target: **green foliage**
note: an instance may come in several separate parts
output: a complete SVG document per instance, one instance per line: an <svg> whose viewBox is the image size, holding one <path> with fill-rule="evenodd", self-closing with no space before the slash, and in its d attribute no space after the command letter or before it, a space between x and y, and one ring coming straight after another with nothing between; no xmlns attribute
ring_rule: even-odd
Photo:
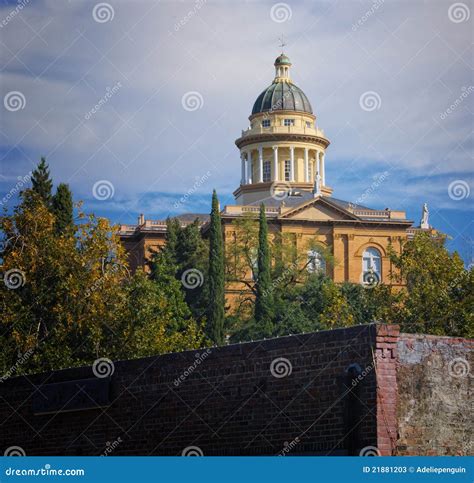
<svg viewBox="0 0 474 483"><path fill-rule="evenodd" d="M126 255L114 228L104 219L80 214L82 222L74 228L75 236L69 232L57 237L54 217L34 190L25 190L22 195L22 201L12 214L1 217L0 224L6 240L3 262L4 283L0 283L0 305L2 313L0 368L6 374L15 366L15 374L62 368L91 363L98 357L132 357L202 346L203 337L192 318L176 280L158 273L156 283L147 280L141 272L131 277L127 267ZM13 272L22 280L15 289L7 286ZM21 364L17 364L18 358L25 354L30 356Z"/></svg>
<svg viewBox="0 0 474 483"><path fill-rule="evenodd" d="M184 290L185 300L194 318L199 321L204 320L208 306L208 261L209 251L207 242L202 238L199 219L183 227L177 218L168 218L167 223L167 242L154 256L150 264L152 273L156 272L157 267L166 266ZM199 283L191 288L187 288L180 282L190 270L198 274Z"/></svg>
<svg viewBox="0 0 474 483"><path fill-rule="evenodd" d="M160 269L151 280L142 270L138 270L134 276L125 286L126 300L121 318L122 324L120 333L123 334L120 357L129 357L132 351L134 357L141 357L160 353L180 351L204 345L204 338L188 307L185 302L180 283L165 269Z"/></svg>
<svg viewBox="0 0 474 483"><path fill-rule="evenodd" d="M51 211L55 217L55 229L58 234L70 233L74 231L73 214L73 206L72 195L68 185L61 182L57 187L56 192L52 199Z"/></svg>
<svg viewBox="0 0 474 483"><path fill-rule="evenodd" d="M401 255L391 252L390 256L394 269L394 273L398 273L397 282L406 281L406 288L395 288L381 284L371 288L351 283L336 284L323 274L314 273L304 277L302 272L295 281L290 268L287 274L284 267L279 269L279 278L274 277L270 285L274 300L273 307L274 311L272 337L295 333L321 330L375 322L400 324L402 331L454 336L473 337L474 292L473 269L468 270L464 268L462 261L456 253L450 254L444 246L444 240L421 233L405 244ZM244 340L268 337L268 333L255 317L248 317L239 323L233 320L233 340Z"/></svg>
<svg viewBox="0 0 474 483"><path fill-rule="evenodd" d="M390 301L393 309L389 311L387 321L400 324L402 330L409 332L418 332L439 335L444 335L472 337L474 330L473 269L465 269L463 262L457 253L450 254L445 246L445 239L441 237L434 237L424 233L418 233L414 239L405 243L401 256L391 250L390 257L399 274L399 279L406 280L406 290L402 291L396 302Z"/></svg>
<svg viewBox="0 0 474 483"><path fill-rule="evenodd" d="M222 228L217 194L214 189L212 199L212 207L209 234L209 305L207 321L207 334L212 341L217 344L222 344L224 339L225 295L224 250Z"/></svg>
<svg viewBox="0 0 474 483"><path fill-rule="evenodd" d="M53 183L50 177L49 169L44 157L42 157L40 162L35 170L33 171L31 180L32 182L32 187L33 191L37 193L42 201L44 202L47 207L50 207L52 196L52 187Z"/></svg>
<svg viewBox="0 0 474 483"><path fill-rule="evenodd" d="M260 326L262 333L266 336L270 336L273 331L272 323L273 315L273 296L272 283L270 269L270 256L268 240L268 226L265 213L265 207L263 202L260 207L259 224L259 235L258 240L259 246L258 250L257 265L258 269L257 273L255 307L255 321Z"/></svg>

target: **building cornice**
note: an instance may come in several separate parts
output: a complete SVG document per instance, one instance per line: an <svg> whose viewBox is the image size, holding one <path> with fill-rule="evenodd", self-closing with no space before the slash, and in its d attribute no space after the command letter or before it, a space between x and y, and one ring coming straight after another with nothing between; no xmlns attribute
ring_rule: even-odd
<svg viewBox="0 0 474 483"><path fill-rule="evenodd" d="M330 143L329 139L319 136L305 134L289 133L262 133L264 134L259 134L243 136L239 138L235 141L236 146L240 149L246 146L253 144L265 142L294 142L309 143L327 148Z"/></svg>

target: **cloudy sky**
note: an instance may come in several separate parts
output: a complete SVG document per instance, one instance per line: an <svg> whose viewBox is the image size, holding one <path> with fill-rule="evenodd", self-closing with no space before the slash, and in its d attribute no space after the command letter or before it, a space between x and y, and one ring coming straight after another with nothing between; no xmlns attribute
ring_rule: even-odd
<svg viewBox="0 0 474 483"><path fill-rule="evenodd" d="M280 51L278 38L283 34L287 44L285 50L293 62L292 78L311 100L319 125L332 142L327 152L327 180L336 197L350 201L361 199L370 207L402 209L418 224L422 202L428 202L431 224L452 236L450 247L457 249L468 263L472 260L473 118L474 107L473 2L431 1L286 1L128 1L110 0L106 3L82 1L25 0L0 2L1 124L0 197L12 196L20 178L28 175L42 155L47 157L55 183L69 182L76 200L84 200L85 210L110 217L115 222L133 223L141 211L149 218L162 218L183 211L209 212L211 188L217 188L222 204L233 204L232 194L240 179L240 159L234 141L245 127L255 98L273 80L273 61ZM178 201L189 192L184 203Z"/></svg>

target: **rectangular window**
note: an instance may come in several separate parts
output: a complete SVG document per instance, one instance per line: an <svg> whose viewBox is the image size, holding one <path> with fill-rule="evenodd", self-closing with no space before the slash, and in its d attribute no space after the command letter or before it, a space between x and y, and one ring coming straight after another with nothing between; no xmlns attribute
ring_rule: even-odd
<svg viewBox="0 0 474 483"><path fill-rule="evenodd" d="M295 124L295 120L293 119L284 119L284 126L294 126Z"/></svg>
<svg viewBox="0 0 474 483"><path fill-rule="evenodd" d="M306 121L306 126L307 128L311 128L312 127L312 123L308 121Z"/></svg>
<svg viewBox="0 0 474 483"><path fill-rule="evenodd" d="M270 161L264 161L263 166L263 182L269 182L271 179L271 165Z"/></svg>
<svg viewBox="0 0 474 483"><path fill-rule="evenodd" d="M264 128L266 128L270 127L270 120L268 119L266 119L262 121L262 127Z"/></svg>
<svg viewBox="0 0 474 483"><path fill-rule="evenodd" d="M284 165L284 169L285 181L290 181L291 165L291 161L289 160L285 160Z"/></svg>

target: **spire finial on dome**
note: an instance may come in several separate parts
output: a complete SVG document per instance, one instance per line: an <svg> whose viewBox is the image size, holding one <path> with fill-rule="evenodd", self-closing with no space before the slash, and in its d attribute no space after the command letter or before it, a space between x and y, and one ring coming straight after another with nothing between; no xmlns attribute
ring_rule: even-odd
<svg viewBox="0 0 474 483"><path fill-rule="evenodd" d="M275 68L275 77L274 82L291 82L290 73L291 62L288 56L284 54L282 49L282 53L276 59L274 64ZM281 42L279 46L283 48L286 44L284 41L283 34L280 39Z"/></svg>
<svg viewBox="0 0 474 483"><path fill-rule="evenodd" d="M282 34L279 38L280 42L279 46L280 46L282 50L282 55L283 53L283 48L287 45L284 41L284 35Z"/></svg>

